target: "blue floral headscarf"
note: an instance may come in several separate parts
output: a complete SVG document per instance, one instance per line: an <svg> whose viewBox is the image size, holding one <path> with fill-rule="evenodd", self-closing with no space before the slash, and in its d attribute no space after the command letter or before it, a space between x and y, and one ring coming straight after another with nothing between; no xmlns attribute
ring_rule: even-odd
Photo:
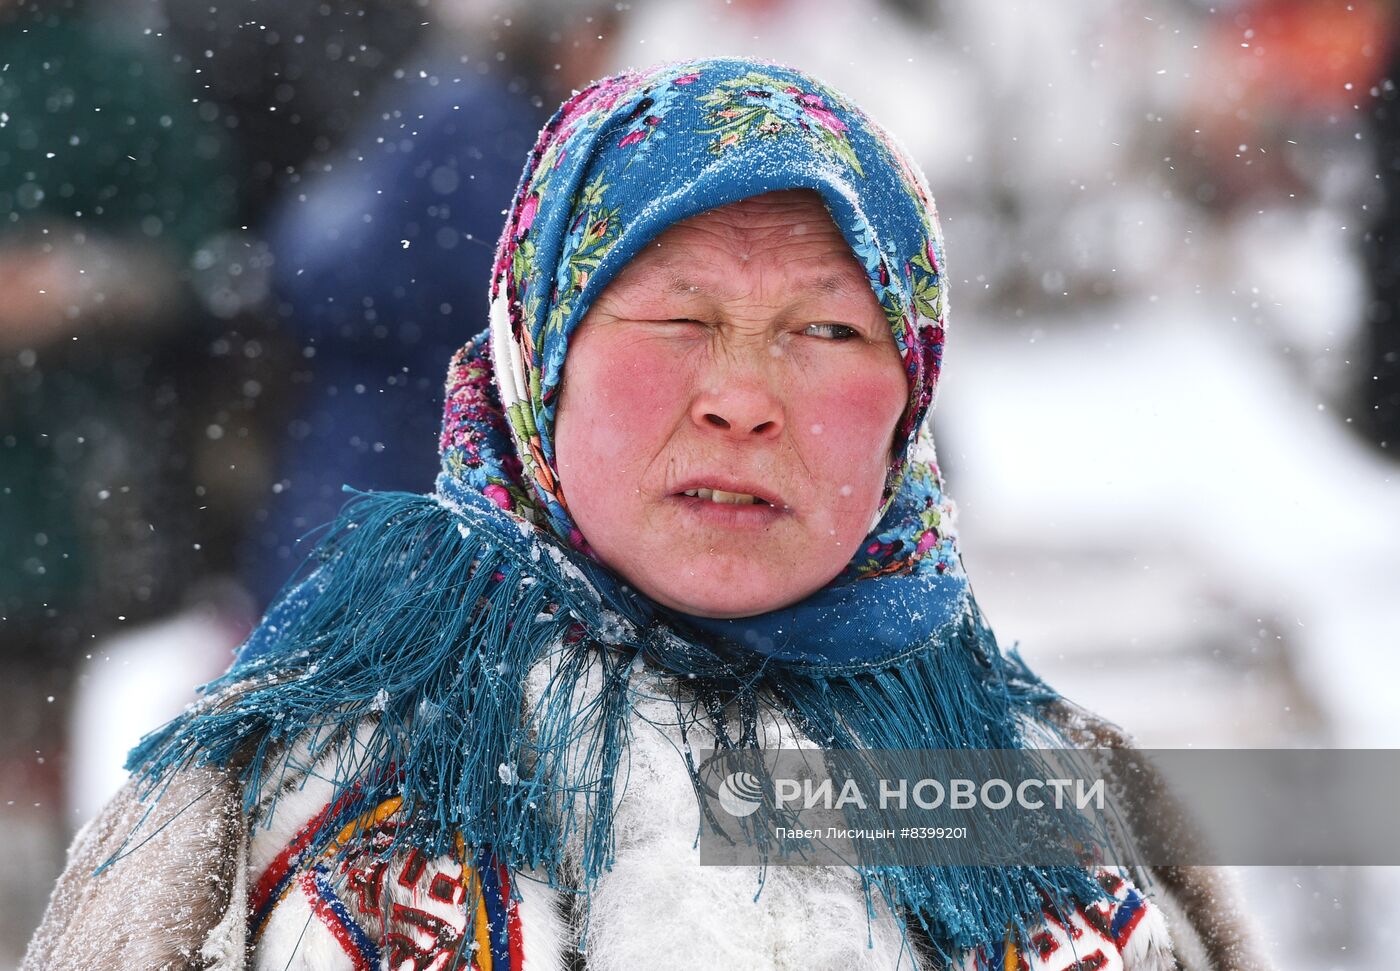
<svg viewBox="0 0 1400 971"><path fill-rule="evenodd" d="M781 189L806 188L818 191L859 261L887 318L909 381L909 399L895 436L905 444L888 469L880 514L886 513L901 490L911 501L885 525L886 545L905 540L899 549L862 550L842 578L916 570L929 553L940 572L955 564L952 536L925 420L936 389L946 318L941 235L935 208L922 176L881 129L821 83L785 68L742 61L675 65L606 79L571 99L540 135L518 191L498 249L493 279L490 341L503 405L528 491L510 496L501 506L547 524L553 534L584 549L553 467L557 397L569 340L598 294L648 242L675 222L741 199ZM511 482L472 449L476 428L453 405L471 394L468 351L453 368L443 442L445 473L440 490L510 488Z"/></svg>
<svg viewBox="0 0 1400 971"><path fill-rule="evenodd" d="M512 867L539 867L583 895L612 858L614 782L625 755L632 675L646 665L673 674L722 749L757 745L757 712L770 708L830 749L1023 749L1023 728L1055 694L997 644L975 605L961 564L927 422L941 363L947 312L942 240L934 204L920 171L884 131L844 97L802 72L770 63L719 58L621 74L590 85L555 112L530 153L500 240L491 285L489 324L468 341L450 365L436 494L362 493L353 497L310 559L202 702L142 743L129 762L155 784L172 768L194 761L239 766L250 800L288 742L307 739L313 749L349 724L373 723L363 758L340 771L347 812L386 789L403 798L413 839L431 850L462 840L491 850ZM879 508L854 558L827 586L799 603L752 617L718 620L680 614L647 600L598 560L573 521L555 463L555 413L571 335L603 289L647 243L675 222L754 195L791 188L816 191L866 273L897 343L910 388ZM965 948L988 949L1035 924L1043 908L1097 900L1105 893L1085 869L1027 867L864 867L865 881L950 957ZM554 672L542 700L527 706L524 674L546 659ZM591 664L604 668L601 695L581 711L576 694ZM563 844L570 831L582 833L578 885L570 885ZM534 767L507 785L498 771L503 764ZM746 715L736 727L723 720L731 701Z"/></svg>
<svg viewBox="0 0 1400 971"><path fill-rule="evenodd" d="M543 130L530 156L498 247L491 292L491 327L456 356L449 374L438 493L455 502L477 493L588 556L589 546L572 519L553 459L557 397L570 337L608 282L664 228L686 218L763 192L799 188L817 190L861 264L890 325L909 382L909 397L894 438L903 445L890 463L874 526L839 577L799 608L806 620L796 626L785 613L730 623L688 617L691 622L781 657L848 661L887 657L906 646L911 631L889 621L914 604L931 632L958 615L965 583L956 552L951 503L944 498L927 416L936 392L947 316L942 237L934 204L922 174L890 137L846 99L812 78L782 66L743 60L718 60L670 65L604 79L570 99ZM885 578L879 589L846 590L855 580ZM508 436L487 419L503 413Z"/></svg>

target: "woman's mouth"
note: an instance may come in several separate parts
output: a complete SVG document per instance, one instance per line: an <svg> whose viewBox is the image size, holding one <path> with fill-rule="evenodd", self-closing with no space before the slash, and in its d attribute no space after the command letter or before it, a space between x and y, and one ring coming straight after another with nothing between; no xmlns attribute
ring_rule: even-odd
<svg viewBox="0 0 1400 971"><path fill-rule="evenodd" d="M766 506L772 505L765 500L750 494L705 488L685 490L682 495L706 499L714 503L723 504L743 505L756 504Z"/></svg>
<svg viewBox="0 0 1400 971"><path fill-rule="evenodd" d="M778 503L774 498L753 493L702 486L695 486L673 494L671 498L679 504L681 515L707 527L722 529L765 529L791 512L787 505Z"/></svg>

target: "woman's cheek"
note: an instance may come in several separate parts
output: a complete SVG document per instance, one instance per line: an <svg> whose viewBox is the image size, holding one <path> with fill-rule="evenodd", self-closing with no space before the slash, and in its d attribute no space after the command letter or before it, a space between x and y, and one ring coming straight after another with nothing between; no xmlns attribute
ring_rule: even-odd
<svg viewBox="0 0 1400 971"><path fill-rule="evenodd" d="M683 386L675 357L643 341L629 340L620 328L617 336L602 343L589 355L607 363L589 379L586 386L585 416L593 454L609 457L613 463L648 462L674 426L677 395ZM667 389L667 393L659 394L657 389Z"/></svg>
<svg viewBox="0 0 1400 971"><path fill-rule="evenodd" d="M862 359L843 367L815 369L794 402L795 433L801 443L805 464L815 478L813 493L818 500L818 515L808 518L813 539L827 539L833 543L837 571L850 557L867 534L883 490L895 425L907 399L907 382L897 362L878 359Z"/></svg>
<svg viewBox="0 0 1400 971"><path fill-rule="evenodd" d="M907 397L907 383L901 370L869 366L829 371L823 381L813 382L802 397L802 416L797 429L809 446L806 451L812 458L809 466L828 488L834 489L842 505L864 506L872 501L877 503L890 457L890 446L895 427Z"/></svg>

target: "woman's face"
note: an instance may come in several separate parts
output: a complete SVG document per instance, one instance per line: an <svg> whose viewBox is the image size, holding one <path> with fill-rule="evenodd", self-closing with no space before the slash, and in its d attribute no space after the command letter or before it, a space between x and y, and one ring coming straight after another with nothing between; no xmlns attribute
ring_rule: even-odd
<svg viewBox="0 0 1400 971"><path fill-rule="evenodd" d="M718 618L753 615L796 602L825 585L843 569L868 531L879 504L896 424L908 398L907 383L888 323L863 271L815 192L785 191L754 197L669 226L608 285L570 339L556 421L556 460L567 506L580 530L600 559L647 597L682 612Z"/></svg>

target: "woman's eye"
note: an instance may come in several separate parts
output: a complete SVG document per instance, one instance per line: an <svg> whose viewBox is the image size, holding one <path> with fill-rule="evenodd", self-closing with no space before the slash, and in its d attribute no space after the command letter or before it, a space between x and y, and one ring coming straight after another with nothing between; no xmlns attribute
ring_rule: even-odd
<svg viewBox="0 0 1400 971"><path fill-rule="evenodd" d="M806 332L816 331L818 336L840 341L849 339L859 336L859 331L847 325L831 323L813 323L806 328Z"/></svg>

